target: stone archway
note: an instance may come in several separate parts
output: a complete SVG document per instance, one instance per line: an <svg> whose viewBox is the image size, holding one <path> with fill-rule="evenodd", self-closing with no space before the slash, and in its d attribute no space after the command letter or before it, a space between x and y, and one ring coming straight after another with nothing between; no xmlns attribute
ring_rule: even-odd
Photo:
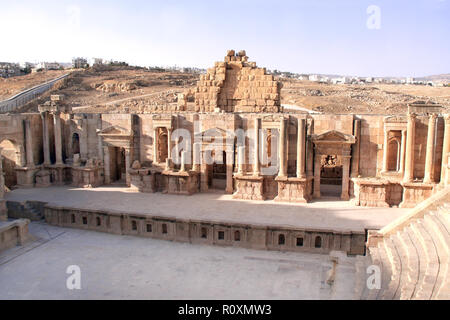
<svg viewBox="0 0 450 320"><path fill-rule="evenodd" d="M321 181L322 163L323 159L331 155L337 158L341 159L342 171L342 178L340 199L345 200L349 200L349 189L350 169L351 149L351 145L355 143L355 136L332 130L319 135L311 135L310 138L314 145L314 187L313 198L321 198Z"/></svg>

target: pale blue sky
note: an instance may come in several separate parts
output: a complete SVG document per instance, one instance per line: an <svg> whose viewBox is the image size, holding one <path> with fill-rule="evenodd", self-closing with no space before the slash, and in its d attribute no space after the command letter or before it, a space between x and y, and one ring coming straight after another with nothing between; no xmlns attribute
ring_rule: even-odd
<svg viewBox="0 0 450 320"><path fill-rule="evenodd" d="M420 76L450 72L450 0L338 0L257 1L253 0L231 1L110 1L20 1L0 0L0 61L70 61L73 56L96 57L119 60L139 65L169 65L209 67L216 61L223 59L227 49L246 50L250 60L268 68L303 73L320 73L368 76ZM369 16L366 11L370 5L377 5L381 11L381 29L369 29L366 24Z"/></svg>

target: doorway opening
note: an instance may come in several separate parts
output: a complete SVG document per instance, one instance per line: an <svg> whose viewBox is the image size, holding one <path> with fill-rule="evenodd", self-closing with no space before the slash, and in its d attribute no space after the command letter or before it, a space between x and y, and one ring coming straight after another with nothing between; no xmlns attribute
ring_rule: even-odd
<svg viewBox="0 0 450 320"><path fill-rule="evenodd" d="M336 197L340 197L342 190L342 163L341 158L336 155L323 155L321 159L320 184L320 191L323 196Z"/></svg>
<svg viewBox="0 0 450 320"><path fill-rule="evenodd" d="M112 147L110 153L111 164L110 165L111 171L110 173L111 177L111 182L122 184L126 183L126 170L125 149L122 147Z"/></svg>
<svg viewBox="0 0 450 320"><path fill-rule="evenodd" d="M0 147L2 159L2 167L3 169L5 186L9 188L14 187L17 183L17 178L15 169L17 162L17 147L11 140L5 139L0 143Z"/></svg>
<svg viewBox="0 0 450 320"><path fill-rule="evenodd" d="M211 154L214 160L213 164L209 166L208 175L208 187L212 189L225 190L226 188L226 169L227 165L226 160L226 153L227 152L223 151L217 154Z"/></svg>

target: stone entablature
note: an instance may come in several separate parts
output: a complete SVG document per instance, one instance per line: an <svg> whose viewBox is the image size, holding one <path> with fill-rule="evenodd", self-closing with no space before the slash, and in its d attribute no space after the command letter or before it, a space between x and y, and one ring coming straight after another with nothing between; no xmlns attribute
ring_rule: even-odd
<svg viewBox="0 0 450 320"><path fill-rule="evenodd" d="M281 83L276 81L272 75L268 75L265 68L257 68L256 63L248 61L245 51L240 51L237 55L233 50L229 50L224 62L216 62L215 67L208 69L206 74L201 76L199 81L195 90L195 112L212 112L216 111L235 112L280 112L280 97Z"/></svg>
<svg viewBox="0 0 450 320"><path fill-rule="evenodd" d="M363 255L365 251L365 232L339 231L324 229L303 228L299 229L290 227L272 226L233 223L224 221L193 220L165 217L147 214L116 212L88 209L71 208L46 205L45 210L45 216L46 222L52 225L85 229L122 235L130 235L167 240L203 244L249 248L254 249L322 253L328 253L333 250L341 251L354 255Z"/></svg>

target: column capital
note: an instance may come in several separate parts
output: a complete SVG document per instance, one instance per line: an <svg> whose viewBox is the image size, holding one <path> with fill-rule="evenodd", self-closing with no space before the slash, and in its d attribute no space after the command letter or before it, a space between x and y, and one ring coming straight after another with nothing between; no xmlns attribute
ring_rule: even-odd
<svg viewBox="0 0 450 320"><path fill-rule="evenodd" d="M444 114L443 116L445 123L446 126L449 126L450 124L450 114Z"/></svg>
<svg viewBox="0 0 450 320"><path fill-rule="evenodd" d="M408 113L407 116L408 121L415 121L415 120L417 116L415 113Z"/></svg>

